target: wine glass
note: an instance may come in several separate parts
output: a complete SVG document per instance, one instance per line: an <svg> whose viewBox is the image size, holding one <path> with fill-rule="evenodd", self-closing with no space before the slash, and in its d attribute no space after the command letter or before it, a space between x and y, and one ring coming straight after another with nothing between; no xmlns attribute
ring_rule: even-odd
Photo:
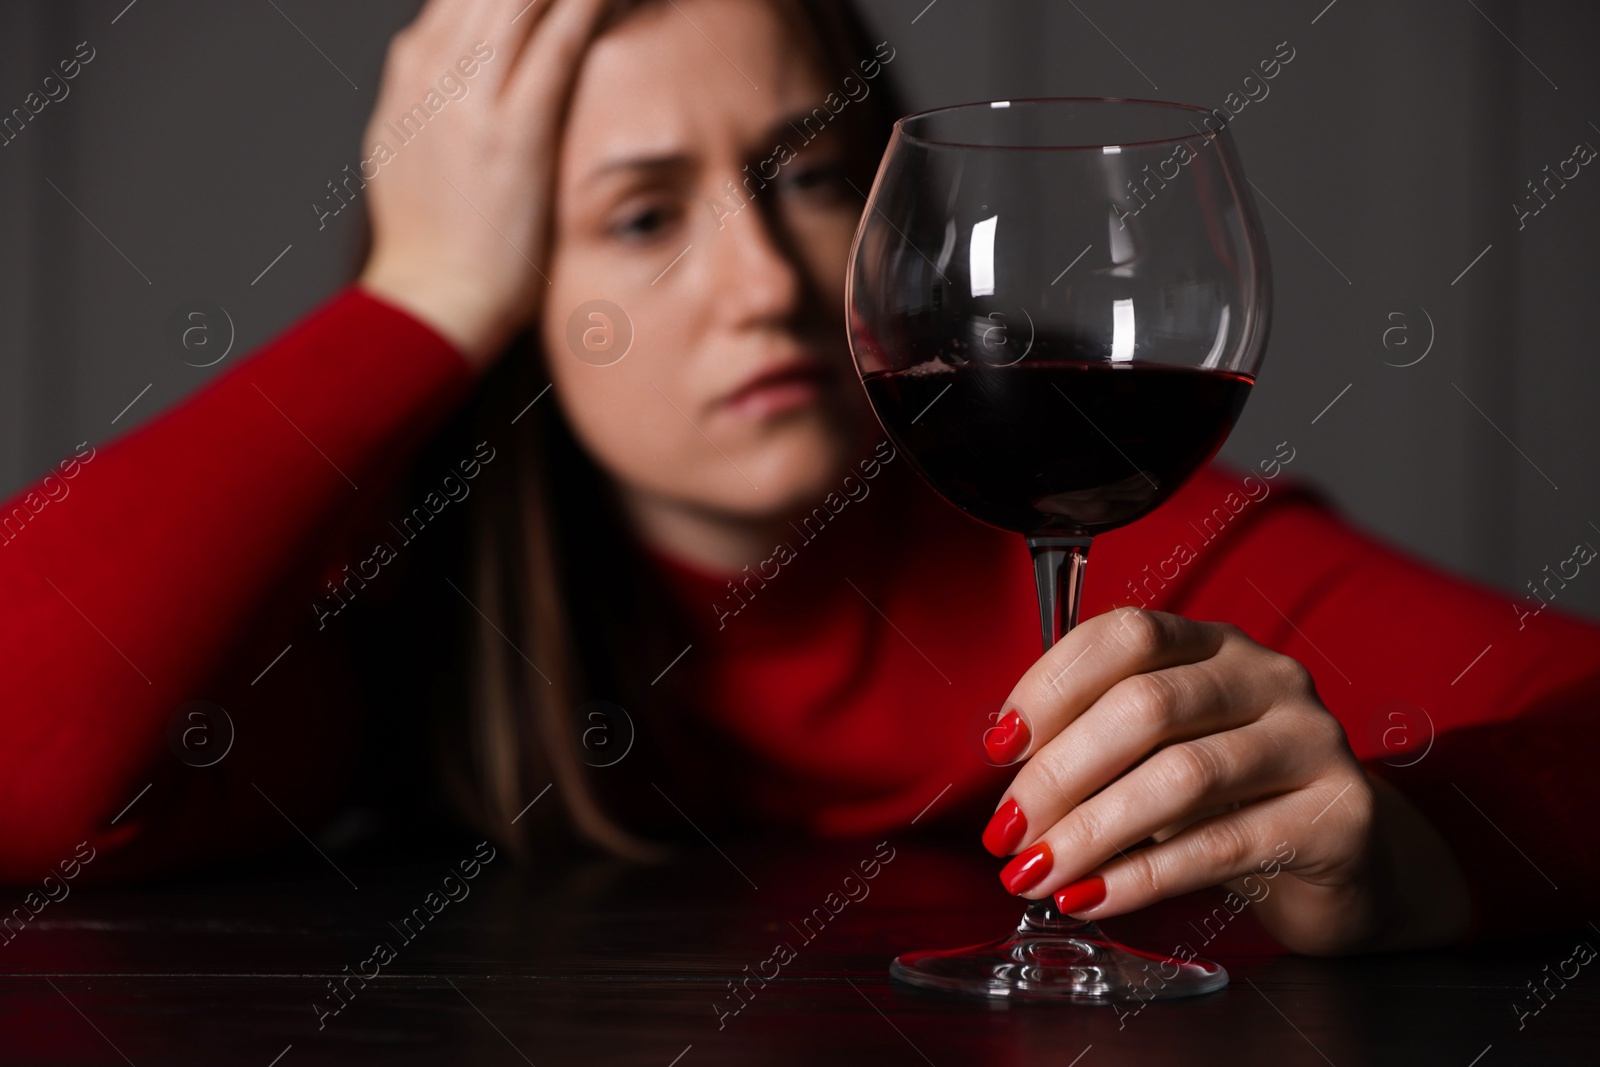
<svg viewBox="0 0 1600 1067"><path fill-rule="evenodd" d="M1216 453L1239 416L1263 356L1270 318L1270 271L1265 241L1229 131L1203 108L1140 100L1074 98L995 101L934 109L899 119L880 165L851 250L846 301L852 353L874 410L892 443L939 494L972 517L1024 536L1034 561L1043 643L1047 650L1075 625L1091 538L1152 512ZM895 959L890 973L908 983L978 995L1104 1001L1188 996L1223 988L1228 974L1218 963L1136 951L1109 939L1092 923L1065 917L1048 897L1030 904L1014 935L966 949L909 952Z"/></svg>

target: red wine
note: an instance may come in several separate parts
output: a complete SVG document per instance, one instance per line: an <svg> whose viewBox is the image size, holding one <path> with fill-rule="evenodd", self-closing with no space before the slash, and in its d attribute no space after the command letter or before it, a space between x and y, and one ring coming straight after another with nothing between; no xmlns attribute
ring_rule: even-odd
<svg viewBox="0 0 1600 1067"><path fill-rule="evenodd" d="M1088 536L1126 524L1153 510L1217 452L1242 410L1253 380L1235 373L1141 362L1038 361L1032 358L1012 365L924 363L908 370L871 372L863 378L870 400L891 440L938 492L965 512L994 526L1031 536Z"/></svg>

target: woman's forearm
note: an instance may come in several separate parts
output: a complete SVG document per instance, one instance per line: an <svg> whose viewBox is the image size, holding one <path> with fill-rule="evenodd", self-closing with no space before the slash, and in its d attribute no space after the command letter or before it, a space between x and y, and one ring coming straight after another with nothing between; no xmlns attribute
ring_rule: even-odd
<svg viewBox="0 0 1600 1067"><path fill-rule="evenodd" d="M84 840L102 840L110 820L164 756L166 720L182 703L196 698L240 638L297 581L314 600L315 549L340 517L372 500L383 474L420 430L451 408L471 380L467 366L445 340L411 317L354 290L341 295L183 403L94 455L70 482L70 492L33 512L44 484L23 490L4 505L4 515L24 516L0 550L0 642L6 698L0 705L0 878L30 877ZM115 828L124 834L137 810Z"/></svg>

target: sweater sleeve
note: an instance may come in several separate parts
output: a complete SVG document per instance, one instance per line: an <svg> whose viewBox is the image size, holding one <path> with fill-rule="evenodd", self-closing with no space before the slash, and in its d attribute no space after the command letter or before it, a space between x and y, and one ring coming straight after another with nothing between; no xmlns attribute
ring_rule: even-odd
<svg viewBox="0 0 1600 1067"><path fill-rule="evenodd" d="M1600 811L1600 780L1588 763L1600 737L1600 626L1555 607L1576 566L1595 554L1585 541L1559 565L1566 579L1542 575L1541 596L1513 597L1446 572L1353 527L1313 485L1294 482L1208 551L1175 609L1193 617L1231 620L1264 645L1299 659L1312 673L1319 696L1344 727L1354 752L1370 772L1393 784L1425 814L1449 844L1467 877L1475 902L1470 941L1567 928L1600 910L1600 851L1586 845ZM1218 490L1238 488L1237 476Z"/></svg>
<svg viewBox="0 0 1600 1067"><path fill-rule="evenodd" d="M133 860L96 860L94 871L144 868L208 840L218 854L276 820L279 827L329 783L316 780L347 730L316 719L337 713L347 693L336 673L341 651L337 637L312 635L298 651L284 648L307 620L331 539L369 507L402 461L464 396L473 378L466 363L445 338L399 309L351 286L176 407L103 448L85 447L0 509L0 669L5 695L0 710L0 881L35 881L74 856L131 853ZM168 735L188 702L227 695L233 731L200 717L193 722L233 745L229 757L206 769L204 757L185 759ZM286 723L308 730L297 741L283 732Z"/></svg>

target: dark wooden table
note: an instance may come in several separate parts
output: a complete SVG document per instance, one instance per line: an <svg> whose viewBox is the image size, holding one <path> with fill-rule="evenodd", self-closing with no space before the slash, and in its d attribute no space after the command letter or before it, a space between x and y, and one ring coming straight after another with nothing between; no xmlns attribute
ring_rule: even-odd
<svg viewBox="0 0 1600 1067"><path fill-rule="evenodd" d="M319 858L309 847L240 869L131 887L82 886L41 912L0 951L0 1064L236 1065L298 1067L313 1064L627 1064L692 1067L714 1064L1061 1064L1459 1065L1600 1063L1600 964L1591 964L1523 1019L1516 1012L1537 1006L1526 985L1554 971L1582 939L1600 948L1595 929L1499 949L1333 960L1288 957L1267 940L1247 908L1204 947L1233 974L1229 988L1199 999L1151 1003L1135 1013L1087 1006L1004 1004L931 995L891 983L885 968L897 950L985 941L1014 923L1019 909L997 886L994 862L976 850L900 840L874 880L843 885L876 842L778 847L726 842L651 869L598 860L519 872L501 855L469 882L444 883L472 843L435 843L367 857ZM1219 897L1192 896L1107 925L1116 937L1155 950L1204 940L1197 924ZM795 953L770 982L753 982L738 1014L729 983L759 969L771 976L773 948L784 941ZM807 940L798 924L833 893L837 912ZM338 1000L327 983L375 969Z"/></svg>

